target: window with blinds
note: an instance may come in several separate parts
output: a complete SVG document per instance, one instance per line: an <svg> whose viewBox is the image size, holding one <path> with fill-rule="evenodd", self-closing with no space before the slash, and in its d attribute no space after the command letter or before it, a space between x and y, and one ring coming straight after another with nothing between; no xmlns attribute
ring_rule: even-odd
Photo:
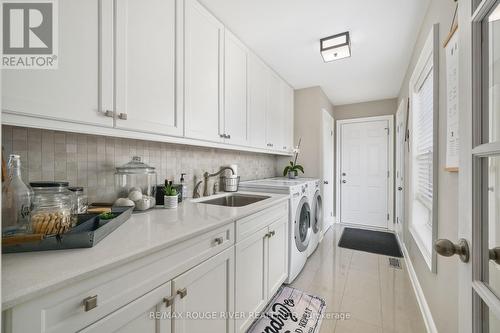
<svg viewBox="0 0 500 333"><path fill-rule="evenodd" d="M414 125L413 129L414 149L413 153L414 161L413 170L415 199L419 200L422 204L430 210L432 210L433 194L433 131L433 120L434 116L433 111L433 72L431 68L426 75L415 88L414 99ZM429 223L432 224L432 219L429 219Z"/></svg>

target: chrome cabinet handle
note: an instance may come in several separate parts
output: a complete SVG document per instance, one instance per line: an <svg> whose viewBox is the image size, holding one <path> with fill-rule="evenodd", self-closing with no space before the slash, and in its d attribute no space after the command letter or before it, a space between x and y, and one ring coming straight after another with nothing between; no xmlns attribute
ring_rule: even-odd
<svg viewBox="0 0 500 333"><path fill-rule="evenodd" d="M402 191L403 189L401 186L397 188L398 191Z"/></svg>
<svg viewBox="0 0 500 333"><path fill-rule="evenodd" d="M330 183L328 181L324 181L324 184L327 185Z"/></svg>
<svg viewBox="0 0 500 333"><path fill-rule="evenodd" d="M178 289L176 293L180 296L181 299L187 296L187 289L185 288L183 288L179 290Z"/></svg>
<svg viewBox="0 0 500 333"><path fill-rule="evenodd" d="M171 307L173 304L175 299L175 295L173 296L163 298L163 302L164 302L166 307Z"/></svg>
<svg viewBox="0 0 500 333"><path fill-rule="evenodd" d="M127 120L128 116L126 113L119 113L118 118L122 120Z"/></svg>
<svg viewBox="0 0 500 333"><path fill-rule="evenodd" d="M218 237L214 239L214 243L217 245L221 245L223 242L223 237Z"/></svg>
<svg viewBox="0 0 500 333"><path fill-rule="evenodd" d="M97 295L93 295L95 296L90 296L84 299L83 302L85 312L87 312L97 307Z"/></svg>
<svg viewBox="0 0 500 333"><path fill-rule="evenodd" d="M275 235L275 231L274 230L270 232L270 237L274 236Z"/></svg>
<svg viewBox="0 0 500 333"><path fill-rule="evenodd" d="M114 111L110 110L106 110L102 112L104 116L113 118L114 116Z"/></svg>
<svg viewBox="0 0 500 333"><path fill-rule="evenodd" d="M264 237L265 238L270 238L271 237L270 232L269 232L265 234Z"/></svg>

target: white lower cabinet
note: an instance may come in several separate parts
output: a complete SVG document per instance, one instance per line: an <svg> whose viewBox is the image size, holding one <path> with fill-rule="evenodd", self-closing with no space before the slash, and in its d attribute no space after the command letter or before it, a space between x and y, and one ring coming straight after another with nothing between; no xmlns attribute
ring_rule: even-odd
<svg viewBox="0 0 500 333"><path fill-rule="evenodd" d="M234 332L234 323L230 315L234 310L234 249L232 248L219 254L178 277L173 280L173 290L175 290L176 299L174 301L173 308L174 314L179 317L173 319L173 333L192 333L199 332L230 333Z"/></svg>
<svg viewBox="0 0 500 333"><path fill-rule="evenodd" d="M260 311L266 304L268 298L267 277L268 268L267 251L267 242L268 228L264 228L242 241L236 245L236 272L235 295L235 307L237 312L243 312L246 314ZM237 332L244 332L251 324L253 319L247 316L235 320Z"/></svg>
<svg viewBox="0 0 500 333"><path fill-rule="evenodd" d="M235 247L236 259L235 296L235 305L236 313L241 314L245 314L235 320L236 332L245 332L254 321L256 313L262 310L270 299L275 293L285 280L287 276L287 264L288 256L287 251L288 219L285 214L276 221L237 243ZM262 219L266 219L265 215Z"/></svg>
<svg viewBox="0 0 500 333"><path fill-rule="evenodd" d="M287 248L288 250L288 218L285 216L269 226L269 230L270 236L268 240L269 263L268 276L268 289L269 297L272 297L286 278L288 273L287 268L288 262Z"/></svg>
<svg viewBox="0 0 500 333"><path fill-rule="evenodd" d="M171 333L171 327L170 312L171 306L166 304L166 300L171 296L171 282L166 283L104 318L84 329L79 332L84 333L135 333L139 332L144 333Z"/></svg>
<svg viewBox="0 0 500 333"><path fill-rule="evenodd" d="M262 310L287 277L288 202L282 202L244 218L183 242L89 278L68 285L19 304L2 312L2 333L66 333L70 332L103 333L115 332L126 333L230 333L246 331L256 317L248 317Z"/></svg>

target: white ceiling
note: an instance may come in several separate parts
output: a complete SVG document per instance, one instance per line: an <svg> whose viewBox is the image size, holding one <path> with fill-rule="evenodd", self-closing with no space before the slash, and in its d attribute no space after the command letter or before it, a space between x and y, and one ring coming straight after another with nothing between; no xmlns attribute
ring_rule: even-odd
<svg viewBox="0 0 500 333"><path fill-rule="evenodd" d="M234 33L296 89L314 86L321 86L333 104L338 105L395 97L398 95L429 0L200 0L203 4L223 22ZM352 47L352 57L328 63L324 63L319 52L319 39L331 35L350 30Z"/></svg>

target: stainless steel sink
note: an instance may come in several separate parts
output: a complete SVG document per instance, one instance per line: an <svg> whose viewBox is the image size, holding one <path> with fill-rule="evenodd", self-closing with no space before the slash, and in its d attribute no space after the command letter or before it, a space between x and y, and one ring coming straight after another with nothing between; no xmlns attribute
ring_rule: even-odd
<svg viewBox="0 0 500 333"><path fill-rule="evenodd" d="M198 201L198 203L208 204L215 205L230 207L241 207L261 201L270 198L269 196L252 195L234 194L216 198L203 201Z"/></svg>

